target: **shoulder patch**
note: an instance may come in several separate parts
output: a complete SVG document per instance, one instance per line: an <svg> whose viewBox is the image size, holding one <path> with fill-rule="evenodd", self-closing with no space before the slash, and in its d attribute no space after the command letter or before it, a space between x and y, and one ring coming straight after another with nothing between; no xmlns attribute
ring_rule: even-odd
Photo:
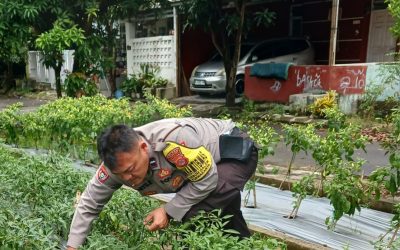
<svg viewBox="0 0 400 250"><path fill-rule="evenodd" d="M177 168L183 171L187 174L187 178L192 181L198 181L202 179L208 172L211 168L212 164L212 157L210 152L206 148L202 146L197 148L189 148L179 144L172 142L166 142L167 146L163 149L163 154L167 160Z"/></svg>
<svg viewBox="0 0 400 250"><path fill-rule="evenodd" d="M103 164L102 164L97 173L97 180L101 183L103 183L110 177L106 169Z"/></svg>

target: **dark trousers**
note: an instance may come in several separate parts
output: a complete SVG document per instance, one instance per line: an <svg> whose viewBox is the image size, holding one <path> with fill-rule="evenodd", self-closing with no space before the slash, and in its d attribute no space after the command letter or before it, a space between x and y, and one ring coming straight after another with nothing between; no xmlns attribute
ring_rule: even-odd
<svg viewBox="0 0 400 250"><path fill-rule="evenodd" d="M186 214L183 219L184 222L197 215L199 211L211 211L215 209L222 209L222 216L228 215L232 215L229 222L225 227L225 229L233 229L239 232L241 238L248 237L250 236L250 232L244 219L240 209L241 205L241 193L247 181L249 180L256 170L258 157L258 152L255 147L247 163L236 160L223 160L217 164L218 176L218 183L216 189L205 199L192 207Z"/></svg>

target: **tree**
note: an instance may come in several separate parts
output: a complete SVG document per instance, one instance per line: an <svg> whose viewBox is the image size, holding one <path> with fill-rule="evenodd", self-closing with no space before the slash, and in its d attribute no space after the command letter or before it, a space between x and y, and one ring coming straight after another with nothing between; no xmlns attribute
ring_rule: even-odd
<svg viewBox="0 0 400 250"><path fill-rule="evenodd" d="M64 28L61 23L57 22L51 30L47 32L41 34L36 40L36 44L37 48L43 52L43 62L46 67L51 67L55 70L56 82L56 87L57 97L60 98L62 97L61 88L61 80L60 78L61 68L64 61L63 58L63 52L64 50L73 48L74 46L81 45L85 38L82 30L75 25L68 29Z"/></svg>
<svg viewBox="0 0 400 250"><path fill-rule="evenodd" d="M239 59L242 36L247 33L248 29L254 25L264 24L265 26L272 24L275 17L275 13L268 10L261 12L255 12L252 16L246 15L246 7L249 0L222 1L220 0L187 0L182 2L181 8L186 16L186 21L185 28L190 27L201 27L206 31L211 33L212 42L219 53L222 56L227 80L226 85L226 106L235 106L235 98L236 94L235 85L237 66ZM231 46L235 47L231 52Z"/></svg>
<svg viewBox="0 0 400 250"><path fill-rule="evenodd" d="M37 2L30 0L1 0L0 5L0 60L7 66L5 84L5 90L7 91L13 87L13 76L12 65L15 63L19 63L24 61L30 44L32 40L32 23L37 19L39 12L43 7L42 1L37 1Z"/></svg>
<svg viewBox="0 0 400 250"><path fill-rule="evenodd" d="M394 19L394 23L390 30L396 38L399 38L400 36L400 0L385 0L385 3L388 4L388 9L390 13Z"/></svg>
<svg viewBox="0 0 400 250"><path fill-rule="evenodd" d="M73 13L80 13L79 18L75 17L74 22L78 24L85 32L86 39L84 45L79 47L76 52L76 60L80 68L87 73L101 75L107 74L109 80L112 97L116 89L116 72L115 68L116 56L116 48L118 40L120 24L120 20L132 18L133 17L138 18L140 11L150 9L157 14L161 12L167 6L169 6L169 0L96 0L88 1L85 4L81 3L74 5L76 10L70 12ZM80 6L79 9L75 6Z"/></svg>

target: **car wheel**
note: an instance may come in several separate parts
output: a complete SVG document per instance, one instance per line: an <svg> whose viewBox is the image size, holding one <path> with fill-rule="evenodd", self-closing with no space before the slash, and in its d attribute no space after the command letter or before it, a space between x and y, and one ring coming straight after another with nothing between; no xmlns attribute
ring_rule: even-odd
<svg viewBox="0 0 400 250"><path fill-rule="evenodd" d="M236 87L236 95L238 96L242 96L244 93L244 77L243 75L240 75L236 76L235 89Z"/></svg>

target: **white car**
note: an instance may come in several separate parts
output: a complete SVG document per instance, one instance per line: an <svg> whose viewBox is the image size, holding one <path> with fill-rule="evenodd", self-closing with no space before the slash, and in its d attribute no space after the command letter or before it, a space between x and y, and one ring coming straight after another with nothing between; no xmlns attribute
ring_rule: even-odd
<svg viewBox="0 0 400 250"><path fill-rule="evenodd" d="M268 40L255 44L243 43L241 49L241 54L238 65L235 84L236 88L236 92L239 96L244 93L244 77L245 67L250 66L256 63L293 63L297 65L310 65L314 64L314 50L309 41L304 38L281 38ZM222 58L219 54L216 54L207 62L195 67L190 78L190 90L200 94L212 94L225 93L226 79L225 71Z"/></svg>

